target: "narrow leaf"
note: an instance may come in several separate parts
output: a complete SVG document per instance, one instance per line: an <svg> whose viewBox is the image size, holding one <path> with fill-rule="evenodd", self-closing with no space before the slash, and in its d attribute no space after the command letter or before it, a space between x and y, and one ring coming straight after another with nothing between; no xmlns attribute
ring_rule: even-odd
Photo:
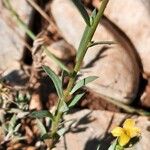
<svg viewBox="0 0 150 150"><path fill-rule="evenodd" d="M88 14L81 1L82 0L72 0L72 1L75 5L81 14L84 20L89 27L90 25L90 18Z"/></svg>
<svg viewBox="0 0 150 150"><path fill-rule="evenodd" d="M88 48L88 45L90 41L85 41L85 40L87 37L87 33L89 33L91 28L90 26L89 28L88 24L85 29L81 40L79 46L76 56L76 62L80 61L82 55L85 54ZM83 51L83 47L87 47L84 49Z"/></svg>
<svg viewBox="0 0 150 150"><path fill-rule="evenodd" d="M100 146L99 144L96 150L100 150Z"/></svg>
<svg viewBox="0 0 150 150"><path fill-rule="evenodd" d="M117 138L111 145L108 150L116 150L117 142Z"/></svg>
<svg viewBox="0 0 150 150"><path fill-rule="evenodd" d="M107 44L107 45L116 44L116 42L112 41L102 41L98 42L93 42L88 46L91 47L98 45L102 45Z"/></svg>
<svg viewBox="0 0 150 150"><path fill-rule="evenodd" d="M90 17L90 21L91 27L93 25L95 17L96 17L97 13L97 9L95 8L92 13Z"/></svg>
<svg viewBox="0 0 150 150"><path fill-rule="evenodd" d="M64 70L69 73L70 71L69 70L59 59L46 48L47 47L42 46L42 48L45 52L47 55L48 56L59 66L62 70Z"/></svg>
<svg viewBox="0 0 150 150"><path fill-rule="evenodd" d="M69 129L63 128L61 128L61 129L57 131L57 133L60 137L64 135L67 131Z"/></svg>
<svg viewBox="0 0 150 150"><path fill-rule="evenodd" d="M62 106L59 110L60 112L64 112L63 113L68 111L69 109L66 103L66 102L63 101L63 105Z"/></svg>
<svg viewBox="0 0 150 150"><path fill-rule="evenodd" d="M21 126L21 123L20 123L15 127L14 132L17 132Z"/></svg>
<svg viewBox="0 0 150 150"><path fill-rule="evenodd" d="M81 98L82 98L85 93L82 93L78 94L73 98L68 106L68 107L72 107L76 105Z"/></svg>
<svg viewBox="0 0 150 150"><path fill-rule="evenodd" d="M56 89L57 93L60 99L62 97L63 93L62 87L62 83L58 76L48 67L47 66L43 66L44 71L46 72L53 82Z"/></svg>
<svg viewBox="0 0 150 150"><path fill-rule="evenodd" d="M72 94L82 87L91 82L97 79L99 77L95 76L91 76L87 77L77 82L76 84L71 91L70 94Z"/></svg>
<svg viewBox="0 0 150 150"><path fill-rule="evenodd" d="M47 110L41 110L39 111L34 111L29 115L32 117L37 118L41 118L48 117L52 119L53 121L53 115Z"/></svg>
<svg viewBox="0 0 150 150"><path fill-rule="evenodd" d="M51 134L49 133L44 134L41 138L43 140L52 138Z"/></svg>
<svg viewBox="0 0 150 150"><path fill-rule="evenodd" d="M61 75L61 79L62 85L63 85L65 77L70 75L64 70L63 69Z"/></svg>
<svg viewBox="0 0 150 150"><path fill-rule="evenodd" d="M16 124L17 118L17 116L15 115L13 115L9 123L8 131L10 132L13 131L14 128Z"/></svg>
<svg viewBox="0 0 150 150"><path fill-rule="evenodd" d="M38 127L40 131L41 136L44 136L42 135L46 134L46 130L42 122L38 119L36 121Z"/></svg>

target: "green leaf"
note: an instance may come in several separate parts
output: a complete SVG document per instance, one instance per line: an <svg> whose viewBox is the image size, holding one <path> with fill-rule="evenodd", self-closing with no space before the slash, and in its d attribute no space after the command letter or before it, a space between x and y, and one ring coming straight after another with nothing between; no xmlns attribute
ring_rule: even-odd
<svg viewBox="0 0 150 150"><path fill-rule="evenodd" d="M56 89L57 93L59 97L60 98L61 98L63 94L62 83L58 76L47 66L43 66L44 71L46 72L53 82Z"/></svg>
<svg viewBox="0 0 150 150"><path fill-rule="evenodd" d="M79 47L77 51L76 58L76 62L81 61L80 58L81 60L81 58L86 52L88 48L88 45L90 41L86 41L85 39L87 38L87 33L89 33L91 28L92 27L90 27L87 25L84 31L82 38L80 42ZM83 47L86 47L84 50Z"/></svg>
<svg viewBox="0 0 150 150"><path fill-rule="evenodd" d="M44 134L41 138L43 140L52 138L52 135L49 133Z"/></svg>
<svg viewBox="0 0 150 150"><path fill-rule="evenodd" d="M93 25L95 17L96 17L97 13L97 9L95 8L92 13L90 17L90 21L91 27Z"/></svg>
<svg viewBox="0 0 150 150"><path fill-rule="evenodd" d="M61 79L62 85L63 85L65 77L70 75L67 73L69 72L67 72L64 70L63 69L61 75Z"/></svg>
<svg viewBox="0 0 150 150"><path fill-rule="evenodd" d="M60 112L64 112L63 113L68 111L69 109L69 108L66 103L66 102L63 101L63 103L60 109L59 110Z"/></svg>
<svg viewBox="0 0 150 150"><path fill-rule="evenodd" d="M124 147L123 147L118 144L117 146L116 144L115 150L124 150Z"/></svg>
<svg viewBox="0 0 150 150"><path fill-rule="evenodd" d="M47 55L48 56L59 66L62 70L64 70L69 73L70 71L69 70L59 59L46 48L47 47L42 46L42 48L45 52Z"/></svg>
<svg viewBox="0 0 150 150"><path fill-rule="evenodd" d="M116 150L117 142L118 144L117 140L117 138L111 145L108 150Z"/></svg>
<svg viewBox="0 0 150 150"><path fill-rule="evenodd" d="M8 130L8 132L12 132L13 131L16 124L17 118L17 116L15 115L13 115L9 123Z"/></svg>
<svg viewBox="0 0 150 150"><path fill-rule="evenodd" d="M81 98L82 98L85 93L82 93L75 95L75 97L73 97L73 98L69 104L68 107L72 107L76 105Z"/></svg>
<svg viewBox="0 0 150 150"><path fill-rule="evenodd" d="M48 117L53 120L53 115L47 110L42 110L38 111L34 111L29 115L32 117L37 118L41 118Z"/></svg>
<svg viewBox="0 0 150 150"><path fill-rule="evenodd" d="M58 130L57 133L60 137L64 135L67 131L69 129L63 128L62 128Z"/></svg>
<svg viewBox="0 0 150 150"><path fill-rule="evenodd" d="M72 0L72 1L75 5L81 14L84 20L89 27L90 25L90 18L88 14L81 1L82 0Z"/></svg>
<svg viewBox="0 0 150 150"><path fill-rule="evenodd" d="M87 47L92 47L97 45L101 45L108 44L106 45L116 44L116 42L112 41L102 41L98 42L91 42L91 44Z"/></svg>
<svg viewBox="0 0 150 150"><path fill-rule="evenodd" d="M100 150L100 146L99 144L96 150Z"/></svg>
<svg viewBox="0 0 150 150"><path fill-rule="evenodd" d="M82 87L91 82L97 79L99 77L95 76L91 76L87 77L77 82L76 84L71 91L70 94L72 94Z"/></svg>
<svg viewBox="0 0 150 150"><path fill-rule="evenodd" d="M41 136L44 136L42 135L46 134L46 129L43 124L38 118L36 121L38 127L40 131Z"/></svg>
<svg viewBox="0 0 150 150"><path fill-rule="evenodd" d="M20 123L15 127L14 132L18 132L19 128L21 127L21 123Z"/></svg>

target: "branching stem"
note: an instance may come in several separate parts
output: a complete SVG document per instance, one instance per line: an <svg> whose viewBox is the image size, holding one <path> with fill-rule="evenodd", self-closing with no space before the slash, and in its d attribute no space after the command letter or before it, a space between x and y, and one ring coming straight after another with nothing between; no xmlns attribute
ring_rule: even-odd
<svg viewBox="0 0 150 150"><path fill-rule="evenodd" d="M80 43L79 46L77 55L76 59L76 63L73 72L74 75L70 77L68 85L61 100L60 99L60 103L57 108L58 112L56 115L55 121L52 123L51 134L52 132L52 137L55 137L56 132L57 134L58 127L63 115L63 112L60 112L59 110L62 106L63 105L63 101L67 102L68 100L69 95L70 97L70 92L72 89L76 80L77 73L79 72L83 61L83 59L87 51L89 44L90 43L91 43L93 36L100 21L103 15L105 9L109 0L103 0L101 4L101 5L100 9L99 9L97 14L93 21L93 24L90 26L87 25L86 27Z"/></svg>

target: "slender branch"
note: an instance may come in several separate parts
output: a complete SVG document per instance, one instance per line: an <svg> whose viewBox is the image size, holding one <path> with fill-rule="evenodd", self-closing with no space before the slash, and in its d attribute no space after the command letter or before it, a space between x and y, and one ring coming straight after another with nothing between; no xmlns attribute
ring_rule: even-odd
<svg viewBox="0 0 150 150"><path fill-rule="evenodd" d="M112 41L101 41L99 42L94 42L90 43L88 47L90 48L91 47L98 45L107 45L118 44L116 42Z"/></svg>
<svg viewBox="0 0 150 150"><path fill-rule="evenodd" d="M108 2L110 1L108 0L102 0L102 2L99 10L98 13L97 13L95 18L94 18L92 26L88 27L90 26L86 26L84 33L79 46L77 55L76 60L76 64L74 70L76 72L78 72L80 69L81 65L83 61L83 59L88 48L89 43L91 43L93 36L99 23L100 22L103 15L103 14Z"/></svg>
<svg viewBox="0 0 150 150"><path fill-rule="evenodd" d="M38 12L40 13L42 17L48 21L50 23L51 23L50 19L51 20L50 18L41 8L34 0L25 0L28 1L31 6Z"/></svg>
<svg viewBox="0 0 150 150"><path fill-rule="evenodd" d="M127 112L130 113L135 113L139 115L146 116L150 116L150 112L145 111L141 109L137 109L130 106L126 105L122 103L118 100L104 95L102 94L101 93L101 98L102 98L111 103L119 107L120 108L121 108Z"/></svg>
<svg viewBox="0 0 150 150"><path fill-rule="evenodd" d="M66 98L69 94L74 84L76 77L77 74L80 69L81 65L83 61L83 59L87 51L89 43L91 43L91 41L98 25L103 15L105 9L109 0L103 0L100 8L95 18L94 17L94 21L92 25L93 26L89 26L87 25L83 34L81 41L79 45L78 51L76 59L76 64L74 68L74 72L72 73L76 74L70 78L67 89L65 94Z"/></svg>
<svg viewBox="0 0 150 150"><path fill-rule="evenodd" d="M22 19L21 21L21 19L17 13L12 6L10 2L10 0L3 0L3 4L4 3L6 8L10 11L12 15L16 20L16 22L20 28L24 31L25 31L26 34L33 40L37 39L36 38L36 36L34 34L28 27L24 22Z"/></svg>

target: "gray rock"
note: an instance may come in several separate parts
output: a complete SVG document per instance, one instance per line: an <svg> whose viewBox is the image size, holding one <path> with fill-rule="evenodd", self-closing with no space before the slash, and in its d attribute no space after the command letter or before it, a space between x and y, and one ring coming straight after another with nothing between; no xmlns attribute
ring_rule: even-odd
<svg viewBox="0 0 150 150"><path fill-rule="evenodd" d="M18 37L14 32L14 31L9 28L5 22L5 21L0 18L0 35L1 33L0 40L0 50L1 48L0 53L0 69L5 70L9 68L10 67L14 67L15 69L18 64L18 62L22 55L22 50L23 46L20 42Z"/></svg>
<svg viewBox="0 0 150 150"><path fill-rule="evenodd" d="M5 75L17 69L19 69L19 60L22 58L24 45L23 40L23 39L25 35L24 31L20 29L11 14L11 13L2 6L2 2L0 2L0 25L0 61L0 70L4 70L5 71ZM29 16L31 15L31 8L27 3L26 1L14 0L12 0L11 3L14 8L18 14L19 14L21 19L26 22L27 24L29 20ZM18 33L20 36L20 37L17 35ZM22 41L21 39L22 36Z"/></svg>
<svg viewBox="0 0 150 150"><path fill-rule="evenodd" d="M84 66L85 68L81 71L84 77L91 75L95 75L99 77L98 79L88 85L88 87L100 94L103 94L114 98L120 100L125 103L130 103L136 96L138 90L139 80L139 68L135 54L134 50L130 46L124 39L123 43L115 45L109 46L104 46L100 45L93 47L88 50L86 55L84 59ZM51 11L54 18L60 31L60 32L67 42L74 46L77 49L85 27L85 24L78 11L70 0L54 0L51 6ZM103 26L99 25L93 39L94 41L111 40L121 42L117 39L120 35L117 33L112 33L107 29Z"/></svg>
<svg viewBox="0 0 150 150"><path fill-rule="evenodd" d="M90 149L96 150L99 144L100 146L100 150L107 150L109 146L112 141L112 138L110 132L115 126L120 126L125 119L129 118L133 118L136 122L136 126L140 128L141 130L141 138L139 143L135 145L136 146L132 149L139 150L148 150L149 145L150 133L149 129L150 125L150 121L148 117L129 116L128 114L124 114L116 113L105 111L99 111L81 110L65 116L65 120L74 119L78 121L72 127L70 132L66 134L64 138L61 138L61 142L57 145L56 149L59 150L65 150L65 146L67 150L82 150L86 149L87 150L92 150Z"/></svg>
<svg viewBox="0 0 150 150"><path fill-rule="evenodd" d="M120 0L110 0L107 7L105 12L106 16L120 28L129 38L134 45L142 61L143 67L145 73L150 74L150 43L150 0ZM95 4L97 7L98 5L97 1L99 0L95 0Z"/></svg>

